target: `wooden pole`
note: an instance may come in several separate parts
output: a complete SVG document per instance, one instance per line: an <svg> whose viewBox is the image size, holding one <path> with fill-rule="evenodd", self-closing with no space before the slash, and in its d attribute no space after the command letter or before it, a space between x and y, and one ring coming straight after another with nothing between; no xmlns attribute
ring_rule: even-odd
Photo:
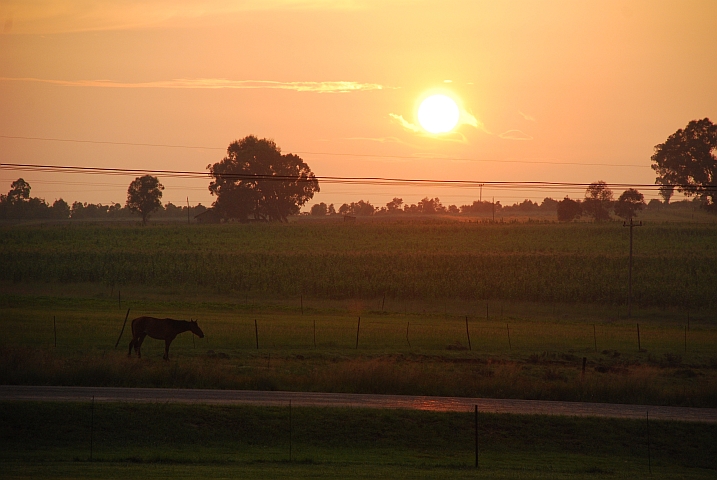
<svg viewBox="0 0 717 480"><path fill-rule="evenodd" d="M409 338L409 328L410 322L407 322L406 336L407 342L409 346L410 349L411 347L411 346Z"/></svg>
<svg viewBox="0 0 717 480"><path fill-rule="evenodd" d="M469 331L468 324L468 318L466 315L465 320L466 330L469 348L469 350L473 351L472 350L471 344Z"/></svg>
<svg viewBox="0 0 717 480"><path fill-rule="evenodd" d="M255 324L255 328L256 346L257 351L259 349L258 332L258 328L257 321L256 318L254 322Z"/></svg>
<svg viewBox="0 0 717 480"><path fill-rule="evenodd" d="M511 340L510 338L510 334L509 325L507 324L506 323L508 336L509 346L509 350L512 350Z"/></svg>
<svg viewBox="0 0 717 480"><path fill-rule="evenodd" d="M93 458L93 440L94 418L94 396L92 396L91 407L91 421L90 442L90 462L92 462Z"/></svg>
<svg viewBox="0 0 717 480"><path fill-rule="evenodd" d="M356 338L356 350L358 347L359 340L360 322L360 317L358 317L357 333Z"/></svg>
<svg viewBox="0 0 717 480"><path fill-rule="evenodd" d="M56 349L57 345L57 341L56 326L56 318L57 317L53 316L53 321L54 339L54 346Z"/></svg>
<svg viewBox="0 0 717 480"><path fill-rule="evenodd" d="M596 328L595 324L593 324L594 334L594 344L595 352L597 353L596 335Z"/></svg>
<svg viewBox="0 0 717 480"><path fill-rule="evenodd" d="M475 466L477 469L478 465L479 457L478 434L478 409L476 404L474 407L475 414L474 416L475 438Z"/></svg>
<svg viewBox="0 0 717 480"><path fill-rule="evenodd" d="M639 323L637 323L637 324L637 328L638 346L638 351L642 351L641 350L640 334Z"/></svg>
<svg viewBox="0 0 717 480"><path fill-rule="evenodd" d="M650 410L646 411L647 435L648 455L648 469L650 476L651 474L651 451L649 425L649 411Z"/></svg>
<svg viewBox="0 0 717 480"><path fill-rule="evenodd" d="M116 343L115 348L116 349L123 334L130 311L130 309L128 308L121 331Z"/></svg>

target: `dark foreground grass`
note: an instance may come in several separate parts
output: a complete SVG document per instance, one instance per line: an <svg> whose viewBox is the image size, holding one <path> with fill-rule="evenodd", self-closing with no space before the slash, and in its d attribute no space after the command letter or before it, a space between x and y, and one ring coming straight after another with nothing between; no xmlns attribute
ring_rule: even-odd
<svg viewBox="0 0 717 480"><path fill-rule="evenodd" d="M444 413L391 410L292 408L290 441L289 407L208 406L165 404L95 404L93 413L90 404L0 402L0 458L4 478L110 478L161 477L224 478L232 477L291 478L362 478L382 476L392 478L474 478L474 425L471 413ZM648 475L646 421L481 414L479 418L480 475L495 478L624 478ZM670 422L650 422L651 465L655 478L713 478L717 473L717 425ZM90 463L90 432L93 415L92 459Z"/></svg>

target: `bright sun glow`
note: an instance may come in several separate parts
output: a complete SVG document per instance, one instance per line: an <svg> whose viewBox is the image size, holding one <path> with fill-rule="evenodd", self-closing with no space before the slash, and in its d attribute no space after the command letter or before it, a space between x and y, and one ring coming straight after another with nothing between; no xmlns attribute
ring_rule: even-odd
<svg viewBox="0 0 717 480"><path fill-rule="evenodd" d="M445 133L451 131L458 123L460 112L458 107L454 100L445 95L438 94L430 96L423 100L418 110L418 120L421 126L427 131L434 134Z"/></svg>

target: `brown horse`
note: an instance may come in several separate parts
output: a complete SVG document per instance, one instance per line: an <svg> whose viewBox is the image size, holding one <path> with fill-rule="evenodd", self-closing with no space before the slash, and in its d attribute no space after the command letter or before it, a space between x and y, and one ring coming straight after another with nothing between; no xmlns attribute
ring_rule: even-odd
<svg viewBox="0 0 717 480"><path fill-rule="evenodd" d="M161 319L143 316L134 319L131 325L133 337L129 345L129 351L128 356L131 356L133 346L139 358L141 358L140 347L146 336L165 341L165 353L162 359L169 360L168 353L170 345L177 335L186 331L190 331L202 339L204 334L195 321L176 320L167 318Z"/></svg>

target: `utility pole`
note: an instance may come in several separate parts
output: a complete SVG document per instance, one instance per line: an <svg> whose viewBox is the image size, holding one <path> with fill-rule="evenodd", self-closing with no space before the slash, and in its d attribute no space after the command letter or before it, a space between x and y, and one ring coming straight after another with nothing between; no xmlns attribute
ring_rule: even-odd
<svg viewBox="0 0 717 480"><path fill-rule="evenodd" d="M188 220L188 224L190 224L190 206L189 201L187 196L187 208Z"/></svg>
<svg viewBox="0 0 717 480"><path fill-rule="evenodd" d="M642 221L638 224L634 223L631 216L629 224L623 222L623 227L629 227L630 229L629 263L628 290L628 302L627 309L628 307L627 315L629 319L631 316L631 309L632 287L632 276L633 254L633 227L642 226Z"/></svg>
<svg viewBox="0 0 717 480"><path fill-rule="evenodd" d="M479 184L480 190L479 202L480 201L482 204L482 189L484 185L485 184Z"/></svg>

